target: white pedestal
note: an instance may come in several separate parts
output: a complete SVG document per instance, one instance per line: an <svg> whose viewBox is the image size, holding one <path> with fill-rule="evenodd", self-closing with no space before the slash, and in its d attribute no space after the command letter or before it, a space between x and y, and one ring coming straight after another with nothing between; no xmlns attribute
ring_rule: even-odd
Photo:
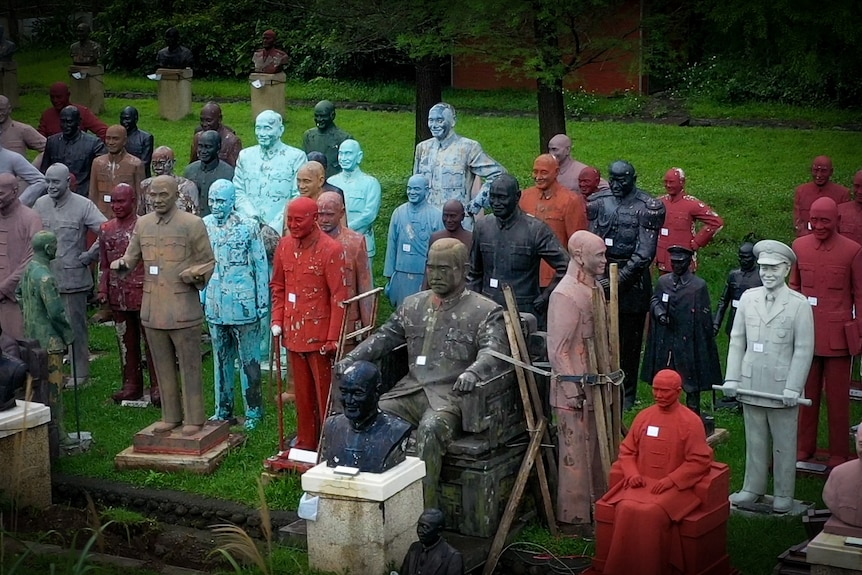
<svg viewBox="0 0 862 575"><path fill-rule="evenodd" d="M806 560L809 564L825 566L858 572L862 570L862 549L845 545L845 536L822 532L809 542L806 551Z"/></svg>
<svg viewBox="0 0 862 575"><path fill-rule="evenodd" d="M13 61L7 62L0 62L0 94L5 95L13 108L17 108L19 104L18 82L17 73L17 63Z"/></svg>
<svg viewBox="0 0 862 575"><path fill-rule="evenodd" d="M98 114L104 111L104 84L103 82L104 70L103 66L80 66L72 65L69 68L70 101L74 103L81 104L89 108L94 114Z"/></svg>
<svg viewBox="0 0 862 575"><path fill-rule="evenodd" d="M171 121L179 120L191 113L191 105L192 89L191 84L193 73L191 68L179 69L172 69L158 68L155 73L161 77L158 81L158 98L159 114L161 118Z"/></svg>
<svg viewBox="0 0 862 575"><path fill-rule="evenodd" d="M302 488L310 494L319 497L317 521L307 521L309 567L323 571L341 572L349 568L351 575L379 575L386 572L389 564L399 567L412 542L416 541L416 523L423 510L423 491L421 479L425 476L425 463L414 457L408 457L406 461L383 474L361 473L353 477L336 475L325 463L318 465L302 475Z"/></svg>
<svg viewBox="0 0 862 575"><path fill-rule="evenodd" d="M50 409L43 404L18 400L15 408L0 413L0 462L0 489L5 497L16 502L19 507L29 506L43 508L51 505L51 476L48 434L48 424L50 420Z"/></svg>
<svg viewBox="0 0 862 575"><path fill-rule="evenodd" d="M283 72L275 74L251 73L249 78L251 97L252 121L256 119L257 115L266 110L271 110L276 112L283 116L285 112L285 89L286 75Z"/></svg>

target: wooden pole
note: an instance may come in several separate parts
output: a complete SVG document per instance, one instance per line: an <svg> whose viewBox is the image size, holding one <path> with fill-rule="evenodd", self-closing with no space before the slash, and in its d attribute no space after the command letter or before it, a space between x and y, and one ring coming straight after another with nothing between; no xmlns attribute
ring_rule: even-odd
<svg viewBox="0 0 862 575"><path fill-rule="evenodd" d="M620 369L620 348L619 337L620 333L619 320L619 268L617 263L611 263L609 267L610 288L609 317L609 329L608 339L610 351L610 372ZM622 433L622 427L623 385L611 385L607 394L612 398L610 402L611 418L611 430L612 452L614 460L618 457L619 449ZM636 377L636 374L625 374L625 377Z"/></svg>
<svg viewBox="0 0 862 575"><path fill-rule="evenodd" d="M611 464L611 457L610 442L608 436L608 422L606 418L606 414L604 398L601 392L601 387L605 384L588 385L592 399L594 416L596 424L595 428L597 442L602 468L602 474L605 486L608 484ZM594 373L600 373L601 369L593 369L599 367L597 356L595 340L587 340L587 346L589 370ZM604 492L603 486L595 486L598 491ZM589 448L586 454L589 458Z"/></svg>

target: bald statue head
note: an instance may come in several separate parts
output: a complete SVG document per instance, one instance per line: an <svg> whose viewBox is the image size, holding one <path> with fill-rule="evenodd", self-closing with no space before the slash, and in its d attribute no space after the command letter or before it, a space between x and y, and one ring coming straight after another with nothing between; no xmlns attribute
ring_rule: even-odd
<svg viewBox="0 0 862 575"><path fill-rule="evenodd" d="M351 139L346 139L339 145L338 158L338 162L343 171L350 173L355 170L361 163L363 159L363 152L358 141Z"/></svg>
<svg viewBox="0 0 862 575"><path fill-rule="evenodd" d="M319 226L323 232L329 235L337 235L340 230L340 225L345 213L345 206L341 195L336 192L322 192L317 200L318 210L318 222Z"/></svg>
<svg viewBox="0 0 862 575"><path fill-rule="evenodd" d="M550 139L548 145L548 151L557 161L559 166L562 167L570 161L572 142L568 136L564 134L557 134Z"/></svg>
<svg viewBox="0 0 862 575"><path fill-rule="evenodd" d="M0 125L4 124L10 117L12 111L12 107L10 101L6 96L0 95Z"/></svg>
<svg viewBox="0 0 862 575"><path fill-rule="evenodd" d="M595 282L595 278L604 274L606 263L606 247L602 238L597 235L585 230L578 230L570 237L567 247L570 257L568 272L581 282L590 285Z"/></svg>
<svg viewBox="0 0 862 575"><path fill-rule="evenodd" d="M67 166L61 163L55 163L48 168L45 173L45 178L47 185L47 193L55 202L59 201L67 195L70 191L70 181L71 179L69 170Z"/></svg>
<svg viewBox="0 0 862 575"><path fill-rule="evenodd" d="M450 199L443 205L442 212L442 219L444 227L449 233L453 233L461 229L463 220L465 216L465 212L463 204L458 199Z"/></svg>
<svg viewBox="0 0 862 575"><path fill-rule="evenodd" d="M270 150L280 141L285 129L282 116L277 112L270 110L264 110L256 117L255 124L255 135L259 145L262 150Z"/></svg>
<svg viewBox="0 0 862 575"><path fill-rule="evenodd" d="M7 215L13 211L18 201L19 186L17 177L11 173L0 173L0 214Z"/></svg>
<svg viewBox="0 0 862 575"><path fill-rule="evenodd" d="M203 164L208 165L218 164L218 155L221 148L221 136L216 130L206 130L201 132L198 138L197 151L198 157Z"/></svg>
<svg viewBox="0 0 862 575"><path fill-rule="evenodd" d="M322 187L325 182L325 169L321 164L315 161L308 161L297 171L297 185L301 196L317 200L322 191Z"/></svg>
<svg viewBox="0 0 862 575"><path fill-rule="evenodd" d="M203 130L219 130L222 125L222 111L218 103L212 102L208 102L203 107L200 114L200 125Z"/></svg>
<svg viewBox="0 0 862 575"><path fill-rule="evenodd" d="M426 267L426 276L429 286L436 296L442 299L447 299L462 292L465 288L466 282L466 269L468 254L466 246L460 241L454 238L441 238L434 242L429 249Z"/></svg>
<svg viewBox="0 0 862 575"><path fill-rule="evenodd" d="M819 187L823 187L829 182L834 170L831 158L827 156L817 156L812 163L811 171L814 183Z"/></svg>
<svg viewBox="0 0 862 575"><path fill-rule="evenodd" d="M549 154L542 154L537 157L534 162L532 174L533 179L536 186L539 190L544 191L552 187L555 183L559 174L559 163L553 155Z"/></svg>
<svg viewBox="0 0 862 575"><path fill-rule="evenodd" d="M586 197L597 191L599 186L601 177L598 169L591 166L587 166L581 170L578 177L579 191Z"/></svg>
<svg viewBox="0 0 862 575"><path fill-rule="evenodd" d="M52 231L43 230L36 233L31 240L31 244L33 248L34 258L41 262L46 263L54 259L57 248L57 239L55 235Z"/></svg>
<svg viewBox="0 0 862 575"><path fill-rule="evenodd" d="M126 128L119 124L112 125L107 128L105 139L105 144L108 150L111 155L120 155L124 153L125 147L127 140L127 133Z"/></svg>
<svg viewBox="0 0 862 575"><path fill-rule="evenodd" d="M169 146L160 146L154 150L151 162L152 173L158 176L165 175L172 175L175 164L175 157L174 152Z"/></svg>

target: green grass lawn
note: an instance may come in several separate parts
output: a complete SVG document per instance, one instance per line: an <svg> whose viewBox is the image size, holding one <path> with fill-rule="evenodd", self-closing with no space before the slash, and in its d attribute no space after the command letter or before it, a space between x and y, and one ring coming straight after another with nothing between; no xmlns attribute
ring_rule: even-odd
<svg viewBox="0 0 862 575"><path fill-rule="evenodd" d="M721 294L728 271L736 266L736 250L747 233L788 242L792 241L792 200L794 187L808 179L811 160L822 153L831 156L836 166L834 180L849 186L854 172L862 166L862 134L828 129L696 128L608 121L570 124L569 133L575 141L574 156L605 171L615 159L628 159L637 169L639 186L656 196L662 193L662 175L674 165L687 172L688 192L711 204L727 223L714 242L700 253L699 273L708 283L714 300ZM119 367L113 328L93 327L91 346L99 356L92 365L93 386L80 393L81 428L94 433L95 443L90 453L59 460L57 470L64 473L85 474L153 487L179 489L257 505L256 484L263 459L277 451L276 415L271 400L262 427L250 433L245 448L234 450L216 472L207 477L140 471L118 472L113 467L113 456L130 444L133 433L159 418L158 409L126 409L113 405L109 395L119 387ZM380 179L384 200L375 228L379 244L384 246L389 217L394 208L405 201L406 182L413 167L413 117L411 113L339 110L337 123L357 137L365 151L362 169ZM530 117L461 116L456 131L481 142L486 150L528 187L536 151L537 121ZM745 574L769 573L779 552L804 539L800 519L733 519L730 524L730 551L733 563ZM174 123L158 119L156 100L108 98L103 120L116 124L122 106L135 105L141 112L140 126L155 134L156 145L169 145L177 151L177 173L184 169L200 103L194 105L194 115ZM22 96L16 119L35 124L49 100L41 88L66 77L65 58L37 53L20 55L19 81L31 91ZM716 415L717 424L730 430L730 440L716 448L716 458L732 465L732 490L740 489L744 464L744 432L740 415L721 412ZM234 128L247 146L254 142L251 112L247 102L223 103L225 122ZM265 490L271 508L294 509L301 491L296 478L271 483ZM313 125L311 106L287 108L285 142L299 146L303 131ZM288 86L288 96L310 101L326 98L336 99L331 81ZM248 87L242 82L206 82L194 80L193 92L247 97ZM154 82L108 75L105 86L115 92L154 91ZM799 478L796 497L821 504L822 480ZM212 365L209 357L203 362L207 410L212 413ZM374 263L376 285L383 285L381 249ZM67 429L73 425L72 395L65 394ZM862 405L852 405L852 421L862 420ZM646 386L639 390L643 406L652 402ZM825 126L835 118L814 110L811 115L826 118ZM385 88L369 90L371 97L380 97ZM719 339L722 356L726 353L726 336ZM287 417L288 429L295 423L291 411ZM392 309L384 304L381 319Z"/></svg>

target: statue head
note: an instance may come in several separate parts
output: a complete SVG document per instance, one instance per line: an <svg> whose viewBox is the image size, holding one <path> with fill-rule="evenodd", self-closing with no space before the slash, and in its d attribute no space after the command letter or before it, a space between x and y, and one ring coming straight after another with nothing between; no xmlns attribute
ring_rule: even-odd
<svg viewBox="0 0 862 575"><path fill-rule="evenodd" d="M820 197L811 204L809 220L812 232L815 238L822 241L829 239L837 231L838 217L838 211L836 202L828 197Z"/></svg>
<svg viewBox="0 0 862 575"><path fill-rule="evenodd" d="M122 183L115 186L111 191L111 211L118 220L124 220L135 214L137 206L137 199L135 189L129 184Z"/></svg>
<svg viewBox="0 0 862 575"><path fill-rule="evenodd" d="M60 111L70 104L70 90L67 84L63 82L56 82L49 87L49 96L53 109Z"/></svg>
<svg viewBox="0 0 862 575"><path fill-rule="evenodd" d="M445 140L453 130L456 123L456 116L454 108L449 104L441 102L431 107L429 111L428 120L428 127L433 137L440 141Z"/></svg>
<svg viewBox="0 0 862 575"><path fill-rule="evenodd" d="M591 166L587 166L580 171L578 178L579 189L584 196L587 196L597 191L600 183L600 173L598 169Z"/></svg>
<svg viewBox="0 0 862 575"><path fill-rule="evenodd" d="M854 176L853 183L853 188L855 201L862 204L862 170L858 170ZM0 111L0 123L5 121L2 116L2 111Z"/></svg>
<svg viewBox="0 0 862 575"><path fill-rule="evenodd" d="M559 164L552 154L541 154L535 160L533 166L532 175L535 185L539 190L544 191L552 187L557 180L559 173Z"/></svg>
<svg viewBox="0 0 862 575"><path fill-rule="evenodd" d="M420 542L427 548L435 544L440 538L445 525L445 519L442 511L435 508L431 508L423 511L417 523L417 535Z"/></svg>
<svg viewBox="0 0 862 575"><path fill-rule="evenodd" d="M625 197L634 191L637 176L634 168L629 162L620 160L614 162L609 169L609 186L614 196L621 198Z"/></svg>
<svg viewBox="0 0 862 575"><path fill-rule="evenodd" d="M550 139L548 145L548 152L557 160L558 165L562 166L571 159L570 158L572 143L571 139L566 134L557 134Z"/></svg>
<svg viewBox="0 0 862 575"><path fill-rule="evenodd" d="M491 184L489 194L489 203L492 209L494 216L504 221L509 219L516 212L521 195L521 191L517 181L511 174L505 173L497 177Z"/></svg>
<svg viewBox="0 0 862 575"><path fill-rule="evenodd" d="M263 32L262 39L262 44L263 48L267 50L272 49L275 45L277 38L277 34L272 30L270 29Z"/></svg>
<svg viewBox="0 0 862 575"><path fill-rule="evenodd" d="M112 125L107 129L105 139L105 144L110 154L118 154L124 151L127 140L127 133L125 128L121 125L117 124L118 125Z"/></svg>
<svg viewBox="0 0 862 575"><path fill-rule="evenodd" d="M754 244L750 242L744 242L740 247L738 253L738 260L741 270L747 272L752 271L756 264L756 258L754 254Z"/></svg>
<svg viewBox="0 0 862 575"><path fill-rule="evenodd" d="M689 271L694 252L690 249L680 245L674 245L668 248L668 252L670 259L671 268L674 275L679 277L684 275Z"/></svg>
<svg viewBox="0 0 862 575"><path fill-rule="evenodd" d="M168 48L172 50L177 48L180 44L180 34L176 27L171 27L166 30L164 37Z"/></svg>
<svg viewBox="0 0 862 575"><path fill-rule="evenodd" d="M774 291L784 285L784 281L790 270L792 264L796 262L796 255L790 247L776 240L761 240L754 245L753 251L759 267L759 273L763 287L769 292Z"/></svg>
<svg viewBox="0 0 862 575"><path fill-rule="evenodd" d="M56 201L62 200L70 191L70 173L68 167L61 163L55 163L48 168L45 173L45 178L47 185L47 192L50 197Z"/></svg>
<svg viewBox="0 0 862 575"><path fill-rule="evenodd" d="M77 37L80 43L84 43L88 41L91 33L91 28L89 24L82 22L76 27L76 31Z"/></svg>
<svg viewBox="0 0 862 575"><path fill-rule="evenodd" d="M57 240L56 235L51 231L43 230L36 233L33 237L31 241L35 258L44 262L49 262L55 258L57 249Z"/></svg>
<svg viewBox="0 0 862 575"><path fill-rule="evenodd" d="M425 177L417 174L412 176L408 179L407 190L407 197L410 204L417 205L424 203L426 200L430 191L430 185Z"/></svg>
<svg viewBox="0 0 862 575"><path fill-rule="evenodd" d="M430 246L426 266L426 276L430 289L441 299L447 299L454 295L459 294L464 290L466 283L466 269L468 254L466 246L460 241L454 238L440 238Z"/></svg>
<svg viewBox="0 0 862 575"><path fill-rule="evenodd" d="M198 157L203 164L217 163L219 158L219 154L221 147L221 136L216 130L205 130L198 137L197 151Z"/></svg>
<svg viewBox="0 0 862 575"><path fill-rule="evenodd" d="M601 237L586 230L577 230L569 239L567 247L570 256L570 268L583 274L585 280L594 279L598 276L604 274L606 266L606 246ZM589 283L588 280L582 283Z"/></svg>
<svg viewBox="0 0 862 575"><path fill-rule="evenodd" d="M363 152L357 140L347 139L340 144L338 154L338 161L341 168L347 172L352 172L361 164L363 157Z"/></svg>
<svg viewBox="0 0 862 575"><path fill-rule="evenodd" d="M297 185L301 196L308 197L316 200L322 191L322 187L325 182L325 170L323 166L315 161L308 161L297 171Z"/></svg>
<svg viewBox="0 0 862 575"><path fill-rule="evenodd" d="M221 127L222 123L222 111L218 103L212 102L208 102L202 107L200 115L200 125L203 130L214 130L218 131Z"/></svg>
<svg viewBox="0 0 862 575"><path fill-rule="evenodd" d="M120 123L126 130L128 135L136 130L139 119L139 112L134 106L127 106L120 112Z"/></svg>
<svg viewBox="0 0 862 575"><path fill-rule="evenodd" d="M684 192L685 184L685 172L680 168L672 168L667 171L664 177L664 186L668 194L672 197L674 197Z"/></svg>
<svg viewBox="0 0 862 575"><path fill-rule="evenodd" d="M665 369L658 372L654 377L652 385L653 396L656 403L662 411L669 411L675 408L679 405L679 398L682 392L682 380L680 375L676 371L669 369Z"/></svg>
<svg viewBox="0 0 862 575"><path fill-rule="evenodd" d="M10 213L18 201L19 185L17 177L10 172L0 173L0 214L6 215Z"/></svg>
<svg viewBox="0 0 862 575"><path fill-rule="evenodd" d="M811 171L814 183L819 187L823 187L828 183L833 173L833 166L831 158L827 156L817 156L812 163Z"/></svg>
<svg viewBox="0 0 862 575"><path fill-rule="evenodd" d="M4 123L8 120L10 116L12 111L12 107L10 101L6 96L0 95L0 124Z"/></svg>
<svg viewBox="0 0 862 575"><path fill-rule="evenodd" d="M166 175L172 175L175 164L175 157L174 152L169 146L160 146L155 149L152 156L151 165L152 173L157 176Z"/></svg>
<svg viewBox="0 0 862 575"><path fill-rule="evenodd" d="M442 219L444 227L448 232L453 233L462 228L462 223L465 216L465 212L463 204L458 199L450 199L443 205L442 212Z"/></svg>
<svg viewBox="0 0 862 575"><path fill-rule="evenodd" d="M381 375L375 364L367 361L356 361L344 370L340 375L336 375L338 388L340 392L344 416L350 420L353 429L362 429L372 422L379 412L378 407L379 390L382 383Z"/></svg>
<svg viewBox="0 0 862 575"><path fill-rule="evenodd" d="M314 110L314 119L316 127L321 131L327 131L333 126L336 113L334 104L330 101L326 100L322 100L315 105Z"/></svg>
<svg viewBox="0 0 862 575"><path fill-rule="evenodd" d="M258 114L255 123L255 135L262 150L270 150L280 141L284 131L283 121L281 115L271 110L266 110Z"/></svg>
<svg viewBox="0 0 862 575"><path fill-rule="evenodd" d="M316 151L311 151L307 153L307 160L317 162L323 166L325 171L328 167L328 161L323 153Z"/></svg>
<svg viewBox="0 0 862 575"><path fill-rule="evenodd" d="M345 214L345 206L341 195L336 192L322 192L317 200L318 210L318 225L324 233L331 234L339 228L341 221Z"/></svg>
<svg viewBox="0 0 862 575"><path fill-rule="evenodd" d="M74 105L68 105L61 110L60 115L60 125L63 136L68 139L74 138L79 133L80 129L81 118L79 110Z"/></svg>
<svg viewBox="0 0 862 575"><path fill-rule="evenodd" d="M217 179L210 187L208 195L208 204L211 212L219 224L225 223L234 208L236 197L236 189L234 185L230 180L222 179Z"/></svg>
<svg viewBox="0 0 862 575"><path fill-rule="evenodd" d="M175 210L178 197L178 183L176 178L170 175L160 175L153 178L150 186L147 192L149 200L155 213L162 215L167 214Z"/></svg>
<svg viewBox="0 0 862 575"><path fill-rule="evenodd" d="M318 214L317 203L312 199L305 197L300 197L291 201L288 205L286 224L291 236L296 239L302 239L308 236L317 228Z"/></svg>

